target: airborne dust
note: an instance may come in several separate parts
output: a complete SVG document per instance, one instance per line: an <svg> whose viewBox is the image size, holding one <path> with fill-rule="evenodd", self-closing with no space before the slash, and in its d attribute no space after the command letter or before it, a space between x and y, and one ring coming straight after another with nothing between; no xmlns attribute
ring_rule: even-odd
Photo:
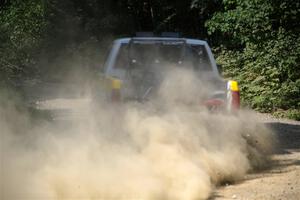
<svg viewBox="0 0 300 200"><path fill-rule="evenodd" d="M187 70L173 70L165 79L161 85L156 99L145 103L130 102L123 104L109 104L105 101L94 103L88 97L83 100L57 100L41 102L41 107L59 107L65 105L72 108L72 117L62 117L53 121L41 120L32 120L26 112L18 110L11 99L6 99L2 96L0 111L0 136L1 144L0 195L1 200L25 199L174 199L182 200L205 199L209 198L216 186L223 183L241 180L246 173L261 167L267 164L268 156L271 152L274 139L271 132L257 120L255 114L248 111L242 111L236 115L231 115L219 113L211 113L197 103L193 94L205 95L204 88L195 87L200 80L191 72Z"/></svg>

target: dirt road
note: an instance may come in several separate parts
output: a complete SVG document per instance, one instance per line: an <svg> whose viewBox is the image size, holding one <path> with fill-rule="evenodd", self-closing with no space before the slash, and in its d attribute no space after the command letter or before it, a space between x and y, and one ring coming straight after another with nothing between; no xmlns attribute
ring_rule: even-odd
<svg viewBox="0 0 300 200"><path fill-rule="evenodd" d="M232 185L228 185L220 187L215 191L213 197L210 199L217 200L233 199L248 200L300 200L300 122L285 120L280 120L274 119L267 115L261 115L262 120L275 131L278 138L279 144L277 152L273 157L274 161L272 167L263 171L247 175L244 181Z"/></svg>
<svg viewBox="0 0 300 200"><path fill-rule="evenodd" d="M274 130L278 139L278 147L273 157L273 162L270 167L262 171L246 175L243 180L237 183L227 185L216 188L210 200L240 199L241 200L300 200L300 122L281 119L275 119L268 115L258 114L261 119L261 121ZM83 103L80 101L74 101L70 102L65 99L46 102L48 108L56 110L56 105L61 105L72 106ZM59 114L55 117L63 116Z"/></svg>

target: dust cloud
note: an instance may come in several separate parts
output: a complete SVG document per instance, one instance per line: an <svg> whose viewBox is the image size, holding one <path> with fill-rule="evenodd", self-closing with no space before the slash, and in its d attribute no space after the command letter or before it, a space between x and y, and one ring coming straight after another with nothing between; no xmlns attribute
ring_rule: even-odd
<svg viewBox="0 0 300 200"><path fill-rule="evenodd" d="M19 110L11 98L1 94L0 119L1 159L0 182L1 200L25 199L173 199L183 200L204 199L209 198L215 187L223 183L241 180L245 174L266 165L273 147L274 139L271 132L257 120L255 114L249 111L241 111L237 114L212 113L197 103L195 94L205 95L207 91L202 87L194 87L200 83L194 74L187 70L174 70L164 80L155 99L144 103L130 102L122 104L110 104L105 101L94 103L89 98L75 103L63 99L54 101L42 102L40 106L60 107L64 104L73 107L72 117L63 117L58 120L49 121L43 120L36 121L31 119L28 113Z"/></svg>

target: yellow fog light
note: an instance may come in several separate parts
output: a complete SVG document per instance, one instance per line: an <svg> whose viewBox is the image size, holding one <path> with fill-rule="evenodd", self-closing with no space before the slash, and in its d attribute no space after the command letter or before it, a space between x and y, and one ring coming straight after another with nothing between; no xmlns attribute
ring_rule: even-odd
<svg viewBox="0 0 300 200"><path fill-rule="evenodd" d="M228 82L227 89L231 91L239 92L237 91L239 91L238 82L236 81L231 80L229 81Z"/></svg>
<svg viewBox="0 0 300 200"><path fill-rule="evenodd" d="M121 101L121 89L122 81L119 79L112 77L107 78L109 79L110 85L111 95L110 95L112 102L117 102Z"/></svg>
<svg viewBox="0 0 300 200"><path fill-rule="evenodd" d="M112 89L121 89L121 80L113 78L111 78L111 85Z"/></svg>

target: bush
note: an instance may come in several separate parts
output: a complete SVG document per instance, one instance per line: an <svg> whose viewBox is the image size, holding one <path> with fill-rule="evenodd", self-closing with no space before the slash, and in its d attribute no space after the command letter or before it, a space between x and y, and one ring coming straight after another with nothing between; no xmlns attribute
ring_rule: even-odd
<svg viewBox="0 0 300 200"><path fill-rule="evenodd" d="M299 26L295 26L299 17L294 11L300 8L300 4L293 3L291 6L287 1L276 2L257 0L248 0L244 1L234 0L229 1L224 1L225 7L225 12L216 13L212 19L206 23L211 33L226 40L225 44L216 49L217 58L217 62L223 65L224 69L224 76L235 79L240 82L241 90L241 95L243 104L262 112L274 112L281 109L285 110L292 109L293 112L286 116L297 118L296 111L300 109L300 43ZM285 13L285 15L279 15L279 13Z"/></svg>
<svg viewBox="0 0 300 200"><path fill-rule="evenodd" d="M35 56L40 52L39 48L41 43L43 29L45 26L44 13L44 9L42 5L42 1L38 0L30 1L32 0L12 0L10 4L0 10L0 33L0 84L16 84L15 82L20 79L33 74L37 71Z"/></svg>

